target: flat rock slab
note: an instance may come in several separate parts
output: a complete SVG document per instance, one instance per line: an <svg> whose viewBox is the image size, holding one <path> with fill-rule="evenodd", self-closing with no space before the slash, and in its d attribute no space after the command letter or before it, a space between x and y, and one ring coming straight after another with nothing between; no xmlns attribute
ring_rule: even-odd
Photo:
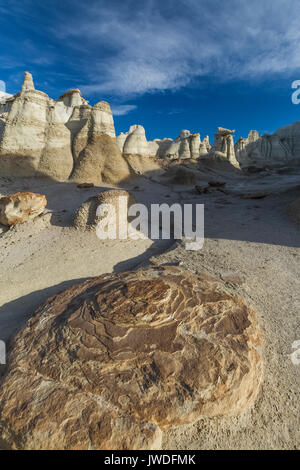
<svg viewBox="0 0 300 470"><path fill-rule="evenodd" d="M74 286L51 298L37 310L25 329L16 336L10 347L7 368L0 390L0 438L11 448L28 449L160 449L162 430L194 422L202 416L212 417L237 415L254 402L258 392L262 375L262 362L260 351L262 339L255 312L240 299L226 293L221 282L205 274L195 275L180 268L167 266L142 269L138 271L103 275Z"/></svg>

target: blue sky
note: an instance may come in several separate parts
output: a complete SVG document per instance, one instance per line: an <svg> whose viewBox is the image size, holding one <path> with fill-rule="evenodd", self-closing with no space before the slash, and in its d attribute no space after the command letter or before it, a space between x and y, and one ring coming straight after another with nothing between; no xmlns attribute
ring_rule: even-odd
<svg viewBox="0 0 300 470"><path fill-rule="evenodd" d="M155 0L90 0L86 2L75 0L46 0L42 2L30 0L0 0L0 79L6 83L6 92L13 93L19 91L25 69L33 74L36 86L55 99L67 89L78 87L91 104L101 100L109 101L114 112L116 132L127 131L130 124L142 124L145 128L148 139L177 136L182 128L213 137L217 125L236 129L236 137L247 136L249 130L255 128L261 133L271 133L282 126L300 119L300 105L293 105L291 99L292 92L291 85L294 80L300 80L300 0Z"/></svg>

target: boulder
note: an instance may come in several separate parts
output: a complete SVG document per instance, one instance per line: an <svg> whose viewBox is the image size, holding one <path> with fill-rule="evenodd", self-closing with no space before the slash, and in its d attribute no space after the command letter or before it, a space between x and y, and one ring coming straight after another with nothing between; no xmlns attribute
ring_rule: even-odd
<svg viewBox="0 0 300 470"><path fill-rule="evenodd" d="M103 191L96 195L91 197L84 202L79 208L76 212L73 223L74 227L78 229L85 230L95 230L98 224L103 217L96 215L97 208L102 204L110 204L114 207L116 215L117 221L118 223L119 216L119 196L126 197L127 205L127 210L131 205L136 203L134 196L130 193L125 190L113 189L111 190Z"/></svg>
<svg viewBox="0 0 300 470"><path fill-rule="evenodd" d="M45 196L40 194L29 192L20 192L0 198L0 223L4 225L9 226L15 225L22 222L33 219L42 213L46 207L47 201Z"/></svg>
<svg viewBox="0 0 300 470"><path fill-rule="evenodd" d="M11 342L5 375L0 385L0 437L6 446L13 449L159 449L163 430L194 422L202 416L213 417L238 415L255 402L260 387L262 372L260 349L262 339L255 312L240 299L227 294L219 281L205 274L194 275L177 267L155 267L117 274L107 274L76 285L51 298L37 310L26 326Z"/></svg>
<svg viewBox="0 0 300 470"><path fill-rule="evenodd" d="M197 179L194 172L190 170L180 166L178 167L170 168L170 170L168 171L166 176L171 176L170 183L176 185L188 185L195 186Z"/></svg>

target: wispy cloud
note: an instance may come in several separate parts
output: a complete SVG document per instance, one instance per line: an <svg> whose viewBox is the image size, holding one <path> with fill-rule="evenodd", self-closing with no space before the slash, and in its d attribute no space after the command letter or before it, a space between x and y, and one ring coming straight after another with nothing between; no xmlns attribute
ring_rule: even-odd
<svg viewBox="0 0 300 470"><path fill-rule="evenodd" d="M87 7L81 0L66 0L62 3L57 0L53 0L55 14L46 26L58 44L63 45L65 57L66 50L70 50L70 57L84 78L81 85L87 94L107 94L120 96L126 98L158 91L177 90L192 83L194 79L204 77L215 78L220 81L236 79L253 80L275 75L286 76L300 71L300 0L196 0L146 0L139 2L132 0L90 0Z"/></svg>
<svg viewBox="0 0 300 470"><path fill-rule="evenodd" d="M112 105L111 108L113 115L118 116L122 116L128 114L133 111L137 109L137 106L135 105Z"/></svg>
<svg viewBox="0 0 300 470"><path fill-rule="evenodd" d="M1 92L5 93L6 91L6 85L4 81L2 80L0 80L0 92Z"/></svg>

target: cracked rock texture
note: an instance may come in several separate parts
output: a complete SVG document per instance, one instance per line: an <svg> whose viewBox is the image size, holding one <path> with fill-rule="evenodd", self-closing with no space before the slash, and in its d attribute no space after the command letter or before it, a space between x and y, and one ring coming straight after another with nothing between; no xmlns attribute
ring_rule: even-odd
<svg viewBox="0 0 300 470"><path fill-rule="evenodd" d="M259 388L262 374L262 362L259 350L262 339L255 312L246 306L241 299L227 294L219 281L206 274L195 275L176 267L150 267L134 272L103 275L72 287L48 300L29 321L27 327L16 336L11 345L7 368L0 388L0 421L1 437L8 447L23 449L136 449L159 448L162 431L180 425L193 422L202 416L230 416L239 414L255 401Z"/></svg>

